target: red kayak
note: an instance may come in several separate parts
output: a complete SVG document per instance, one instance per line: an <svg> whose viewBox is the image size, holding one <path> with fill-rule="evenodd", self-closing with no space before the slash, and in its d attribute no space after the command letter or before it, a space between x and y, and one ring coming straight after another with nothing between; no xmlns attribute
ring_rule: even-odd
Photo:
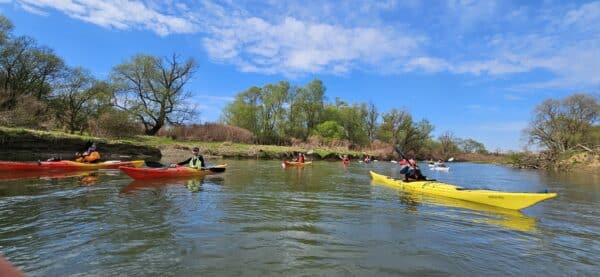
<svg viewBox="0 0 600 277"><path fill-rule="evenodd" d="M80 170L107 169L116 169L122 166L140 167L144 164L144 160L128 161L108 161L97 163L84 163L64 160L62 161L54 161L32 162L12 162L0 161L0 171L27 170L31 171L34 170L59 170L64 171L73 170L71 171Z"/></svg>
<svg viewBox="0 0 600 277"><path fill-rule="evenodd" d="M193 168L181 166L165 168L149 168L119 167L122 171L132 178L136 180L146 179L165 178L188 177L201 177L207 175L224 172L228 164L223 165L219 165L198 170Z"/></svg>

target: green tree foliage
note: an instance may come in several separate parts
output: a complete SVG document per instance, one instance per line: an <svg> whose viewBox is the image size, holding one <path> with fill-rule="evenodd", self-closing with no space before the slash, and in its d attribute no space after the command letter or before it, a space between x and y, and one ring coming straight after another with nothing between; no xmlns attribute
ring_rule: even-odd
<svg viewBox="0 0 600 277"><path fill-rule="evenodd" d="M440 142L441 150L441 154L445 156L445 158L447 158L457 153L459 150L457 142L458 139L456 138L452 132L448 131L447 131L443 133L438 137L438 141Z"/></svg>
<svg viewBox="0 0 600 277"><path fill-rule="evenodd" d="M50 94L52 90L52 84L59 76L64 67L62 59L55 55L52 50L47 48L38 46L35 40L25 36L17 37L13 37L7 27L0 27L0 42L0 89L1 93L0 102L0 110L10 110L15 108L18 103L18 99L24 96L32 96L39 100L45 100ZM1 23L5 20L0 20L0 26L6 26L7 22Z"/></svg>
<svg viewBox="0 0 600 277"><path fill-rule="evenodd" d="M0 15L0 45L4 44L8 40L9 36L12 31L14 27L12 23L9 19L4 16Z"/></svg>
<svg viewBox="0 0 600 277"><path fill-rule="evenodd" d="M260 126L258 137L263 143L282 143L285 133L284 133L287 116L286 103L288 103L290 86L288 82L282 81L276 84L268 84L262 88L259 99L261 104L258 110L258 115Z"/></svg>
<svg viewBox="0 0 600 277"><path fill-rule="evenodd" d="M99 112L98 116L90 121L90 133L95 136L117 138L125 138L134 136L142 133L141 127L138 122L135 121L131 114L125 111L111 107L105 107Z"/></svg>
<svg viewBox="0 0 600 277"><path fill-rule="evenodd" d="M344 138L354 143L361 145L366 145L370 142L367 131L366 124L366 115L363 110L361 106L362 105L354 104L351 106L339 106L339 122L344 129L345 134Z"/></svg>
<svg viewBox="0 0 600 277"><path fill-rule="evenodd" d="M130 60L113 68L112 79L116 87L116 91L114 104L121 109L129 112L142 123L147 135L155 135L166 123L175 124L180 124L194 117L195 109L186 102L190 97L189 92L185 91L185 86L193 75L196 65L195 61L191 58L182 63L175 54L166 59L147 55L136 55Z"/></svg>
<svg viewBox="0 0 600 277"><path fill-rule="evenodd" d="M57 120L72 133L77 131L82 132L87 128L87 122L92 116L96 115L101 106L108 104L104 101L101 101L103 94L106 100L106 95L111 92L105 83L97 81L90 72L81 68L75 68L65 72L62 79L56 86L54 92L54 96L51 102Z"/></svg>
<svg viewBox="0 0 600 277"><path fill-rule="evenodd" d="M224 121L230 125L237 126L248 130L256 135L260 131L258 119L259 99L260 101L261 88L254 86L236 96L234 101L225 107L223 114Z"/></svg>
<svg viewBox="0 0 600 277"><path fill-rule="evenodd" d="M393 109L387 113L383 113L383 122L380 127L378 133L378 138L382 141L397 145L407 153L419 153L430 138L430 135L434 128L426 119L424 119L418 122L414 122L410 113L403 110Z"/></svg>
<svg viewBox="0 0 600 277"><path fill-rule="evenodd" d="M322 114L324 106L325 96L325 88L321 80L315 79L304 87L295 88L290 91L290 98L289 129L287 133L291 136L302 139L306 139L310 133L322 120Z"/></svg>
<svg viewBox="0 0 600 277"><path fill-rule="evenodd" d="M370 102L367 106L367 104L362 104L361 107L361 113L364 115L365 119L365 131L369 140L369 141L373 141L376 137L377 127L378 129L377 121L379 117L379 113L374 103Z"/></svg>
<svg viewBox="0 0 600 277"><path fill-rule="evenodd" d="M460 150L465 153L470 153L487 154L488 152L486 149L484 144L475 140L471 139L467 139L461 140L460 139L456 141L458 145Z"/></svg>
<svg viewBox="0 0 600 277"><path fill-rule="evenodd" d="M588 146L595 147L597 142L593 140L595 127L600 119L600 106L598 97L590 94L575 94L561 100L549 99L543 102L536 107L533 112L533 118L525 132L528 138L530 143L537 144L547 149L552 153L557 154L571 149L578 144L588 144Z"/></svg>
<svg viewBox="0 0 600 277"><path fill-rule="evenodd" d="M335 121L325 121L325 122L318 124L313 132L313 134L330 141L333 140L340 140L344 138L345 136L344 128L338 123Z"/></svg>

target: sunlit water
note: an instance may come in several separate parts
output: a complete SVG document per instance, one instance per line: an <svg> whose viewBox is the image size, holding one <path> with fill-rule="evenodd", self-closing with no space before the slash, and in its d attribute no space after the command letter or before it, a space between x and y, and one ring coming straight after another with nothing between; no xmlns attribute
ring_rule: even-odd
<svg viewBox="0 0 600 277"><path fill-rule="evenodd" d="M431 178L471 188L534 192L547 190L558 192L559 196L518 213L444 198L406 194L371 182L368 170L398 177L398 165L387 162L364 164L354 163L346 168L339 162L318 162L303 169L293 168L283 169L277 161L215 161L229 163L227 173L198 180L135 182L117 171L47 176L19 176L0 174L0 252L29 276L115 276L158 275L195 276L214 275L237 276L275 275L368 276L401 275L517 275L521 276L572 275L594 275L600 271L600 176L559 175L536 171L515 170L500 166L452 162L450 172L432 172L425 168L423 172Z"/></svg>

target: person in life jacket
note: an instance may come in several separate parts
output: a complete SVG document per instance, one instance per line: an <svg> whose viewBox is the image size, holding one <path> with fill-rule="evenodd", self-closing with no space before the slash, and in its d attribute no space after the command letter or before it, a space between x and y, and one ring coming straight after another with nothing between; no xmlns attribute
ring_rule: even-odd
<svg viewBox="0 0 600 277"><path fill-rule="evenodd" d="M343 163L346 164L350 163L350 157L349 159L348 155L344 155L342 158Z"/></svg>
<svg viewBox="0 0 600 277"><path fill-rule="evenodd" d="M299 153L298 160L299 163L303 163L305 162L305 158L303 153Z"/></svg>
<svg viewBox="0 0 600 277"><path fill-rule="evenodd" d="M76 157L77 157L75 161L80 162L91 163L95 163L100 161L101 157L99 152L98 152L95 144L92 144L88 149L88 150L80 154L81 153L75 153Z"/></svg>
<svg viewBox="0 0 600 277"><path fill-rule="evenodd" d="M191 168L200 169L206 167L206 164L202 155L200 155L200 152L198 147L194 147L192 151L193 155L193 156L184 161L177 163L177 165L182 166L186 166Z"/></svg>
<svg viewBox="0 0 600 277"><path fill-rule="evenodd" d="M405 175L405 181L422 180L426 180L426 178L421 172L415 160L414 159L406 160L408 159L403 159L400 163L400 173Z"/></svg>

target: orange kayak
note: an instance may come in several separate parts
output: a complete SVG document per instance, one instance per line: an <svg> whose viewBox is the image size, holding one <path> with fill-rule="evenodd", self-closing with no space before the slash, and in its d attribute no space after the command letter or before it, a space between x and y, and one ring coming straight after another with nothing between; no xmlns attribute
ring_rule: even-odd
<svg viewBox="0 0 600 277"><path fill-rule="evenodd" d="M284 166L282 167L299 167L307 165L311 165L313 163L311 162L303 162L305 163L294 162L284 161L282 165Z"/></svg>
<svg viewBox="0 0 600 277"><path fill-rule="evenodd" d="M29 170L27 171L40 170L48 171L49 170L64 171L73 170L71 171L80 170L107 169L116 169L122 166L128 166L139 167L144 164L144 160L128 161L108 161L97 163L84 163L64 160L62 161L54 161L32 162L12 162L0 161L0 171Z"/></svg>
<svg viewBox="0 0 600 277"><path fill-rule="evenodd" d="M219 165L202 169L196 169L188 167L180 166L175 167L171 168L151 168L119 167L123 172L132 178L136 180L146 179L165 178L188 177L201 177L207 175L224 172L228 164L223 165Z"/></svg>

